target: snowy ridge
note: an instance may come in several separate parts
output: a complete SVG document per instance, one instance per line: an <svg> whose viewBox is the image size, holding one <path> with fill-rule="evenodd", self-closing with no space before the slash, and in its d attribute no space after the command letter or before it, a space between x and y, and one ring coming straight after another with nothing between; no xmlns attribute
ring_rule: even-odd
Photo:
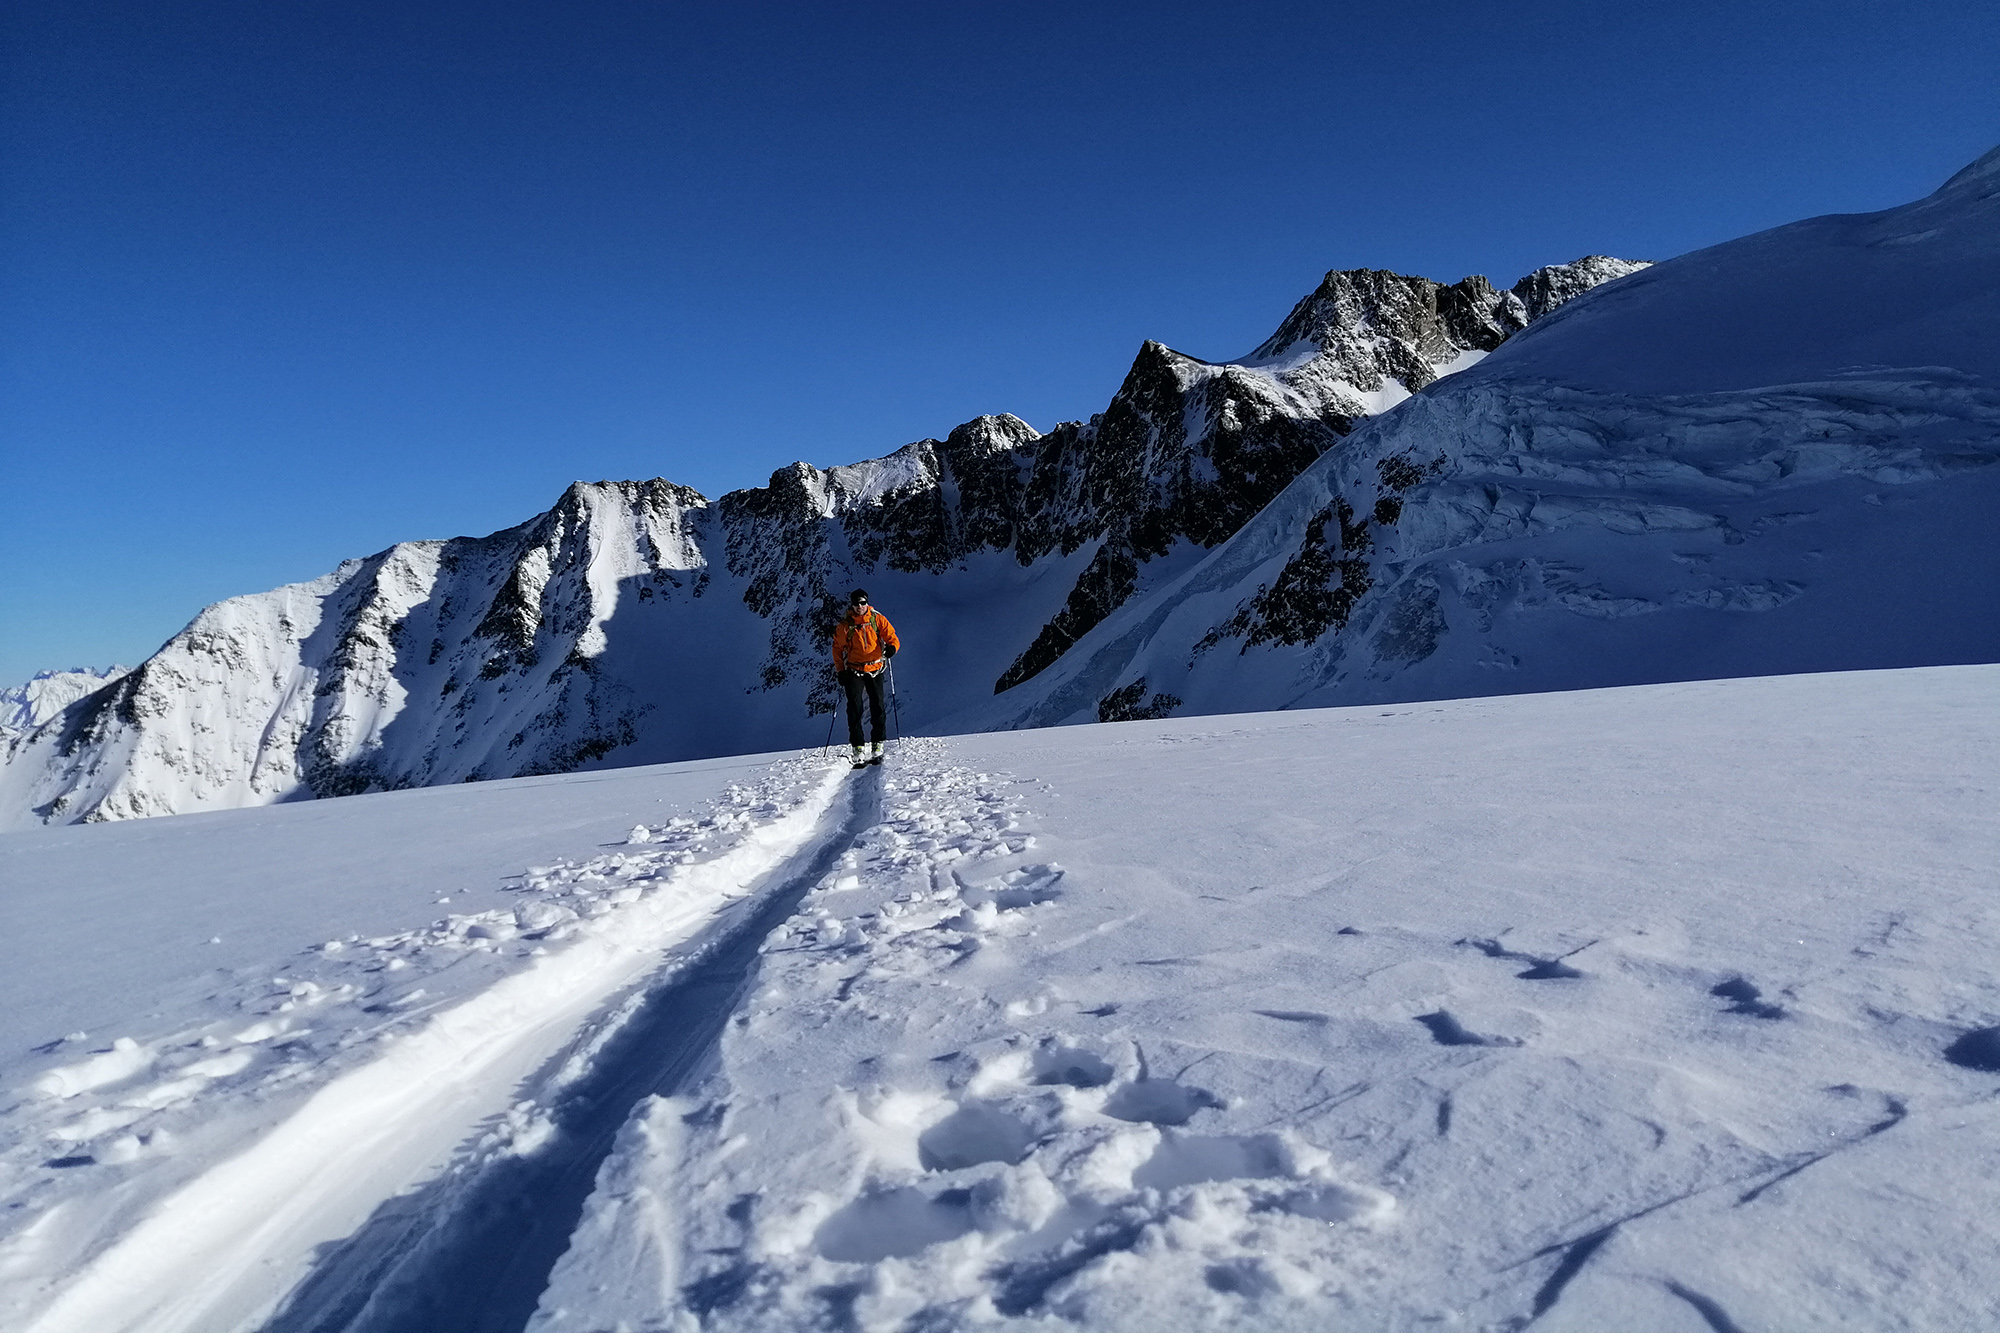
<svg viewBox="0 0 2000 1333"><path fill-rule="evenodd" d="M1353 431L1200 565L1109 618L1045 677L951 719L957 729L1047 725L1113 715L1127 695L1171 699L1189 712L1576 688L1745 673L1845 669L2000 659L2000 619L1989 610L2000 561L1989 538L2000 487L2000 341L1981 312L2000 296L2000 190L1976 175L1916 203L1875 215L1814 219L1650 267L1561 308L1472 367Z"/></svg>
<svg viewBox="0 0 2000 1333"><path fill-rule="evenodd" d="M1042 673L1097 623L1229 537L1368 412L1462 364L1473 344L1439 329L1440 292L1472 288L1371 273L1357 276L1397 298L1313 304L1286 370L1201 362L1149 341L1104 413L1041 435L1014 417L986 416L877 460L821 471L802 462L715 503L668 481L575 483L546 515L489 537L404 543L317 580L211 606L140 668L6 744L0 771L0 826L117 819L789 747L820 740L835 695L824 639L848 587L865 583L914 645L923 669L903 699L905 722L918 729ZM1591 259L1524 279L1565 297L1633 267ZM1519 324L1524 305L1509 294L1506 318L1465 333L1482 349ZM1373 374L1373 391L1338 389Z"/></svg>
<svg viewBox="0 0 2000 1333"><path fill-rule="evenodd" d="M48 723L71 704L115 681L130 671L130 667L114 665L101 671L86 667L40 672L23 685L0 691L0 744Z"/></svg>
<svg viewBox="0 0 2000 1333"><path fill-rule="evenodd" d="M819 743L835 699L824 640L847 587L865 584L911 644L898 694L906 727L944 731L1741 675L1991 660L2000 654L2000 623L1982 609L2000 566L1992 541L2000 352L1989 315L2000 294L1994 176L1982 166L1916 203L1866 216L1812 219L1649 267L1596 256L1532 273L1505 293L1473 277L1450 286L1368 270L1334 273L1244 362L1205 363L1149 341L1104 413L1040 434L1013 417L984 417L878 460L824 471L799 463L715 503L666 481L575 484L548 515L488 538L405 544L306 585L219 604L133 673L7 743L0 771L0 825L114 819Z"/></svg>

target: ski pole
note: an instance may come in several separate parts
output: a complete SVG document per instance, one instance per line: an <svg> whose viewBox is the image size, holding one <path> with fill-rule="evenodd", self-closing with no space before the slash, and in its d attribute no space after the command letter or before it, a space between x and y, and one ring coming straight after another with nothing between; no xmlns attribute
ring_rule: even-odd
<svg viewBox="0 0 2000 1333"><path fill-rule="evenodd" d="M822 748L822 759L830 757L832 735L839 712L837 703L831 708L827 736Z"/></svg>
<svg viewBox="0 0 2000 1333"><path fill-rule="evenodd" d="M893 658L888 661L888 681L890 694L891 714L894 726L895 739L899 742L904 738L903 728L900 719L899 697L895 685L893 665ZM900 754L900 744L898 750Z"/></svg>

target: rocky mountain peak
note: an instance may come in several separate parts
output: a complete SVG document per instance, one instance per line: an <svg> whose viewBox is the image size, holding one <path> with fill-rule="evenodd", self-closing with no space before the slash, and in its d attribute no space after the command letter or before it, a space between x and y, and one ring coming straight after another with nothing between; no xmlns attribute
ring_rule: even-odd
<svg viewBox="0 0 2000 1333"><path fill-rule="evenodd" d="M1478 274L1449 285L1383 270L1334 270L1295 308L1274 334L1239 363L1266 370L1319 409L1338 411L1351 418L1379 413L1448 373L1471 364L1532 322L1592 287L1647 266L1604 256L1589 256L1572 263L1539 268L1503 293Z"/></svg>
<svg viewBox="0 0 2000 1333"><path fill-rule="evenodd" d="M1041 438L1041 434L1023 420L1010 414L981 415L953 429L942 443L945 454L955 459L1008 452L1033 443Z"/></svg>
<svg viewBox="0 0 2000 1333"><path fill-rule="evenodd" d="M1341 358L1361 383L1384 373L1384 366L1369 362L1370 344L1385 340L1400 343L1401 362L1411 364L1475 346L1488 351L1513 330L1495 324L1491 314L1500 301L1484 277L1470 277L1450 286L1385 270L1330 270L1317 289L1302 300L1269 339L1243 360L1250 365L1325 357Z"/></svg>
<svg viewBox="0 0 2000 1333"><path fill-rule="evenodd" d="M1594 287L1652 266L1648 261L1630 261L1602 255L1588 255L1570 263L1544 267L1524 277L1509 292L1520 304L1523 324L1537 319Z"/></svg>
<svg viewBox="0 0 2000 1333"><path fill-rule="evenodd" d="M1036 677L1104 619L1225 542L1360 422L1492 347L1527 320L1530 303L1474 277L1447 285L1376 270L1333 272L1262 349L1286 358L1211 364L1148 339L1103 411L1040 433L1015 416L985 415L872 460L822 469L801 461L714 502L667 480L574 482L543 515L486 537L404 543L311 582L217 604L133 674L7 745L0 789L14 809L44 820L113 818L555 771L605 759L636 763L779 748L810 740L798 727L834 705L825 633L848 588L863 583L933 659L904 706L917 725ZM1596 273L1549 271L1530 296L1538 310L1587 285Z"/></svg>

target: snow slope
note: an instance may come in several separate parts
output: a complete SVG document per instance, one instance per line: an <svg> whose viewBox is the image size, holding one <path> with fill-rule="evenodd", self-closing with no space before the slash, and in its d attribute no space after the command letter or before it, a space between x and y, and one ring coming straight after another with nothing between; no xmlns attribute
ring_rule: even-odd
<svg viewBox="0 0 2000 1333"><path fill-rule="evenodd" d="M547 514L489 537L405 543L310 582L213 605L129 677L0 748L0 826L124 818L790 747L821 740L834 692L825 644L831 616L860 582L909 639L900 700L906 721L918 726L1036 676L1113 610L1165 583L1239 528L1357 421L1475 358L1574 294L1641 266L1597 257L1538 271L1504 294L1477 277L1450 286L1377 271L1334 272L1245 363L1208 364L1148 341L1104 413L1039 434L1014 417L984 417L876 460L822 471L802 463L715 502L666 481L575 483Z"/></svg>
<svg viewBox="0 0 2000 1333"><path fill-rule="evenodd" d="M632 1020L638 1000L693 964L822 830L842 790L819 765L764 760L412 793L398 798L0 837L0 898L17 933L0 977L0 1031L8 1057L0 1109L0 1185L9 1235L0 1245L0 1322L8 1327L194 1329L254 1324L307 1270L314 1248L356 1227L382 1199L442 1167L460 1173L529 1151L558 1131L584 1066Z"/></svg>
<svg viewBox="0 0 2000 1333"><path fill-rule="evenodd" d="M1471 367L1358 428L1306 470L1254 520L1174 582L1120 608L1042 677L949 719L954 730L1031 726L1134 715L1450 697L1780 672L2000 660L2000 467L2000 208L2000 149L1927 198L1883 213L1811 219L1657 264L1564 305Z"/></svg>
<svg viewBox="0 0 2000 1333"><path fill-rule="evenodd" d="M1991 891L2000 849L2000 666L1706 682L909 741L886 770L828 776L813 757L540 778L168 820L0 835L0 1024L1 1310L10 1329L165 1329L1302 1328L1983 1329L2000 1313L1999 992L1987 962L2000 937ZM371 1145L422 1141L390 1162Z"/></svg>
<svg viewBox="0 0 2000 1333"><path fill-rule="evenodd" d="M1038 732L954 741L950 775L891 778L888 818L768 949L759 988L723 1039L721 1072L687 1097L653 1102L629 1127L531 1328L1514 1329L1975 1329L2000 1317L2000 990L1986 961L2000 939L1992 882L2000 848L2000 668L1766 679Z"/></svg>

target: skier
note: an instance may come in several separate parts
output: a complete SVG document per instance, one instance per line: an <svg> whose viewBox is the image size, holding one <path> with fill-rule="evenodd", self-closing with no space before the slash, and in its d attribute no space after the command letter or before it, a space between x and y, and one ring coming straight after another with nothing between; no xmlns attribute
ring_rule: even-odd
<svg viewBox="0 0 2000 1333"><path fill-rule="evenodd" d="M852 762L856 769L883 761L885 736L884 677L887 661L899 651L899 639L889 620L871 607L865 590L857 588L850 595L848 612L833 631L832 649L835 672L845 688ZM861 713L864 691L870 711L872 749L864 746Z"/></svg>

